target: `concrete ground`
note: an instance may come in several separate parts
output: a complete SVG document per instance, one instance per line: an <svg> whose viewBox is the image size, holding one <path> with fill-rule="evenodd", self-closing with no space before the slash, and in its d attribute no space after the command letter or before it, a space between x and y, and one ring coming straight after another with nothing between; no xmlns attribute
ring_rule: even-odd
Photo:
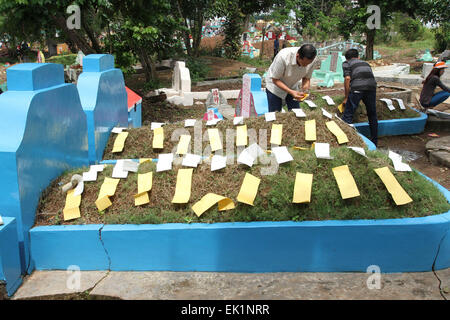
<svg viewBox="0 0 450 320"><path fill-rule="evenodd" d="M378 283L372 274L360 273L277 273L255 274L188 272L132 272L86 271L76 274L65 271L37 271L28 277L12 298L13 300L23 299L99 299L150 300L276 300L280 299L291 300L328 300L332 299L347 300L446 300L450 298L450 268L434 272L414 273L380 274ZM368 281L373 287L369 290Z"/></svg>

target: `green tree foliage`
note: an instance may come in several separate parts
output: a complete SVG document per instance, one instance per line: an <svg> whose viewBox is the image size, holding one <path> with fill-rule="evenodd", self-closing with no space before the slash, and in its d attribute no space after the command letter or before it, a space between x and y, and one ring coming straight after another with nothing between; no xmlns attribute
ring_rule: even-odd
<svg viewBox="0 0 450 320"><path fill-rule="evenodd" d="M174 36L179 27L178 19L172 15L172 8L169 2L154 0L145 1L143 0L115 0L111 2L115 9L114 24L111 25L111 43L108 44L113 47L113 51L121 62L133 62L132 57L130 53L137 57L141 63L146 77L147 82L155 79L155 62L167 56L167 51L177 52L180 48L180 42Z"/></svg>
<svg viewBox="0 0 450 320"><path fill-rule="evenodd" d="M226 57L232 59L237 59L240 55L240 40L244 27L246 21L250 15L252 15L269 11L275 5L279 4L280 0L217 0L215 8L215 12L217 16L222 16L226 18L224 29L225 37L223 45L225 50Z"/></svg>
<svg viewBox="0 0 450 320"><path fill-rule="evenodd" d="M108 9L109 2L106 0L34 0L0 0L0 13L4 18L0 27L3 33L8 35L14 43L19 40L32 41L39 41L44 44L44 39L53 38L57 31L62 34L62 40L67 42L73 51L80 50L87 54L92 53L100 53L101 49L99 44L98 37L101 31L100 27L101 23L100 20L105 18L100 13ZM80 6L81 12L81 29L68 30L66 20L69 15L65 12L71 4L76 4Z"/></svg>
<svg viewBox="0 0 450 320"><path fill-rule="evenodd" d="M394 13L397 12L402 12L412 17L416 17L418 14L418 9L422 4L423 0L359 0L346 5L346 14L344 18L339 21L338 30L345 38L349 38L351 34L364 34L366 37L366 58L370 60L373 59L373 50L376 32L387 32L387 23L391 20ZM368 5L377 5L380 9L381 30L369 29L367 25L367 21L372 14L367 12Z"/></svg>
<svg viewBox="0 0 450 320"><path fill-rule="evenodd" d="M450 0L423 0L423 6L420 8L422 9L420 13L425 21L433 23L437 27L434 29L435 37L435 49L440 52L450 48Z"/></svg>
<svg viewBox="0 0 450 320"><path fill-rule="evenodd" d="M172 5L181 21L183 38L188 54L198 57L202 34L202 28L205 21L206 20L214 17L215 11L215 0L173 0ZM190 36L193 41L191 46Z"/></svg>

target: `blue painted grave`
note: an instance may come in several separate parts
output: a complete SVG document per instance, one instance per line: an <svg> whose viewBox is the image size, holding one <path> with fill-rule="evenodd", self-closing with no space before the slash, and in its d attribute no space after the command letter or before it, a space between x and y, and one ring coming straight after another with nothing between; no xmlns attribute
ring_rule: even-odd
<svg viewBox="0 0 450 320"><path fill-rule="evenodd" d="M2 217L3 225L0 225L0 281L6 282L7 295L11 296L22 282L18 240L17 224L16 219L9 217Z"/></svg>
<svg viewBox="0 0 450 320"><path fill-rule="evenodd" d="M88 149L86 116L83 111L77 89L75 85L64 83L64 73L62 65L54 64L25 63L14 66L7 70L8 91L0 95L0 118L3 122L0 128L0 161L2 165L0 172L2 179L0 186L0 211L3 215L15 218L17 225L21 264L21 273L34 269L30 260L29 231L35 220L35 213L41 193L45 190L52 180L61 175L64 171L74 168L88 165Z"/></svg>
<svg viewBox="0 0 450 320"><path fill-rule="evenodd" d="M82 106L87 118L87 122L89 146L89 161L91 164L96 163L102 160L104 150L107 144L111 130L116 126L124 127L128 127L128 97L125 86L122 70L114 68L114 56L107 54L93 54L86 56L83 60L83 72L79 77L77 85Z"/></svg>

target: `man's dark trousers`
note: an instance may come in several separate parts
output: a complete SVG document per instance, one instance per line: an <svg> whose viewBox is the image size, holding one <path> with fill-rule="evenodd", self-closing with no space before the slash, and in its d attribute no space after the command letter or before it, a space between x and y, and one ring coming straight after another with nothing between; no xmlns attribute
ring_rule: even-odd
<svg viewBox="0 0 450 320"><path fill-rule="evenodd" d="M371 140L376 146L378 141L378 123L376 109L376 91L355 91L349 93L348 99L345 108L343 119L345 122L350 124L353 123L353 116L361 100L363 101L366 107L368 117L371 136Z"/></svg>

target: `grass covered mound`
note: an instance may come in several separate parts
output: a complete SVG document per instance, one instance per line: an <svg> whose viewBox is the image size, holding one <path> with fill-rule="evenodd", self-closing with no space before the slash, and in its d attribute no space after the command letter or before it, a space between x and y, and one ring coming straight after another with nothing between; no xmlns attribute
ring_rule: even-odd
<svg viewBox="0 0 450 320"><path fill-rule="evenodd" d="M206 121L197 121L195 128L184 128L184 122L164 126L164 150L152 149L153 131L148 127L144 127L137 129L128 129L129 134L122 153L112 153L113 146L117 135L112 133L104 154L103 159L107 160L114 159L125 159L158 158L159 153L176 153L180 135L187 134L191 135L190 153L209 156L210 152L209 144L208 129L217 128L222 136L222 144L224 148L224 154L226 154L228 143L235 148L235 136L234 136L236 128L231 120L220 121L216 126L206 127ZM257 141L263 148L265 144L263 142L265 137L268 147L270 143L272 124L283 124L283 136L282 145L289 147L309 147L312 145L305 141L305 118L297 118L293 112L276 113L276 121L270 122L266 122L264 117L252 118L245 119L243 123L247 125L250 145ZM329 142L331 147L338 147L337 139L327 128L325 123L331 120L325 117L320 110L306 110L307 117L306 120L316 119L317 142ZM333 119L346 134L349 140L348 146L366 147L362 139L355 130L339 119ZM232 133L227 144L226 136L228 128Z"/></svg>
<svg viewBox="0 0 450 320"><path fill-rule="evenodd" d="M323 108L328 111L341 117L342 113L337 108L343 101L345 97L342 89L342 92L336 90L331 92L320 93L315 91L311 92L310 98L319 108ZM392 99L395 109L396 110L390 111L385 103L379 100L376 101L377 116L378 120L388 120L399 119L414 118L421 117L419 113L413 110L405 104L406 110L401 110L397 101ZM353 123L368 122L367 111L363 102L361 100L359 107L354 114ZM329 106L326 101L321 97L329 95L337 105L334 106ZM307 110L309 109L308 105L304 102L300 104L302 109Z"/></svg>
<svg viewBox="0 0 450 320"><path fill-rule="evenodd" d="M289 150L295 160L281 165L275 175L262 175L261 170L270 165L259 164L250 169L244 165L232 164L219 171L211 172L209 163L203 163L194 171L190 201L187 205L175 205L171 203L175 192L177 173L179 166L175 164L172 171L155 173L155 163L147 162L140 165L139 173L153 172L153 187L150 194L150 204L135 208L133 195L137 194L137 174L130 172L128 178L120 181L115 196L111 197L113 205L100 214L94 205L105 177L111 177L112 166L105 168L104 172L99 174L97 182L87 182L82 197L80 219L64 222L62 212L65 205L65 196L61 191L61 186L68 182L73 174L87 171L87 168L68 172L54 181L44 192L38 207L36 225L84 224L136 224L240 222L261 221L297 221L371 219L383 219L427 216L443 213L450 209L450 204L434 185L416 172L395 172L387 156L377 151L367 153L369 158L365 158L349 149L342 147L330 149L334 160L317 159L313 151ZM396 206L385 187L373 169L388 166L400 184L414 201L404 206ZM362 196L343 201L331 168L342 165L348 165ZM231 198L237 206L234 210L218 212L217 205L208 210L199 219L190 207L208 193L214 193ZM314 174L311 203L307 204L292 204L296 172L309 173ZM246 171L261 179L254 207L236 201Z"/></svg>

